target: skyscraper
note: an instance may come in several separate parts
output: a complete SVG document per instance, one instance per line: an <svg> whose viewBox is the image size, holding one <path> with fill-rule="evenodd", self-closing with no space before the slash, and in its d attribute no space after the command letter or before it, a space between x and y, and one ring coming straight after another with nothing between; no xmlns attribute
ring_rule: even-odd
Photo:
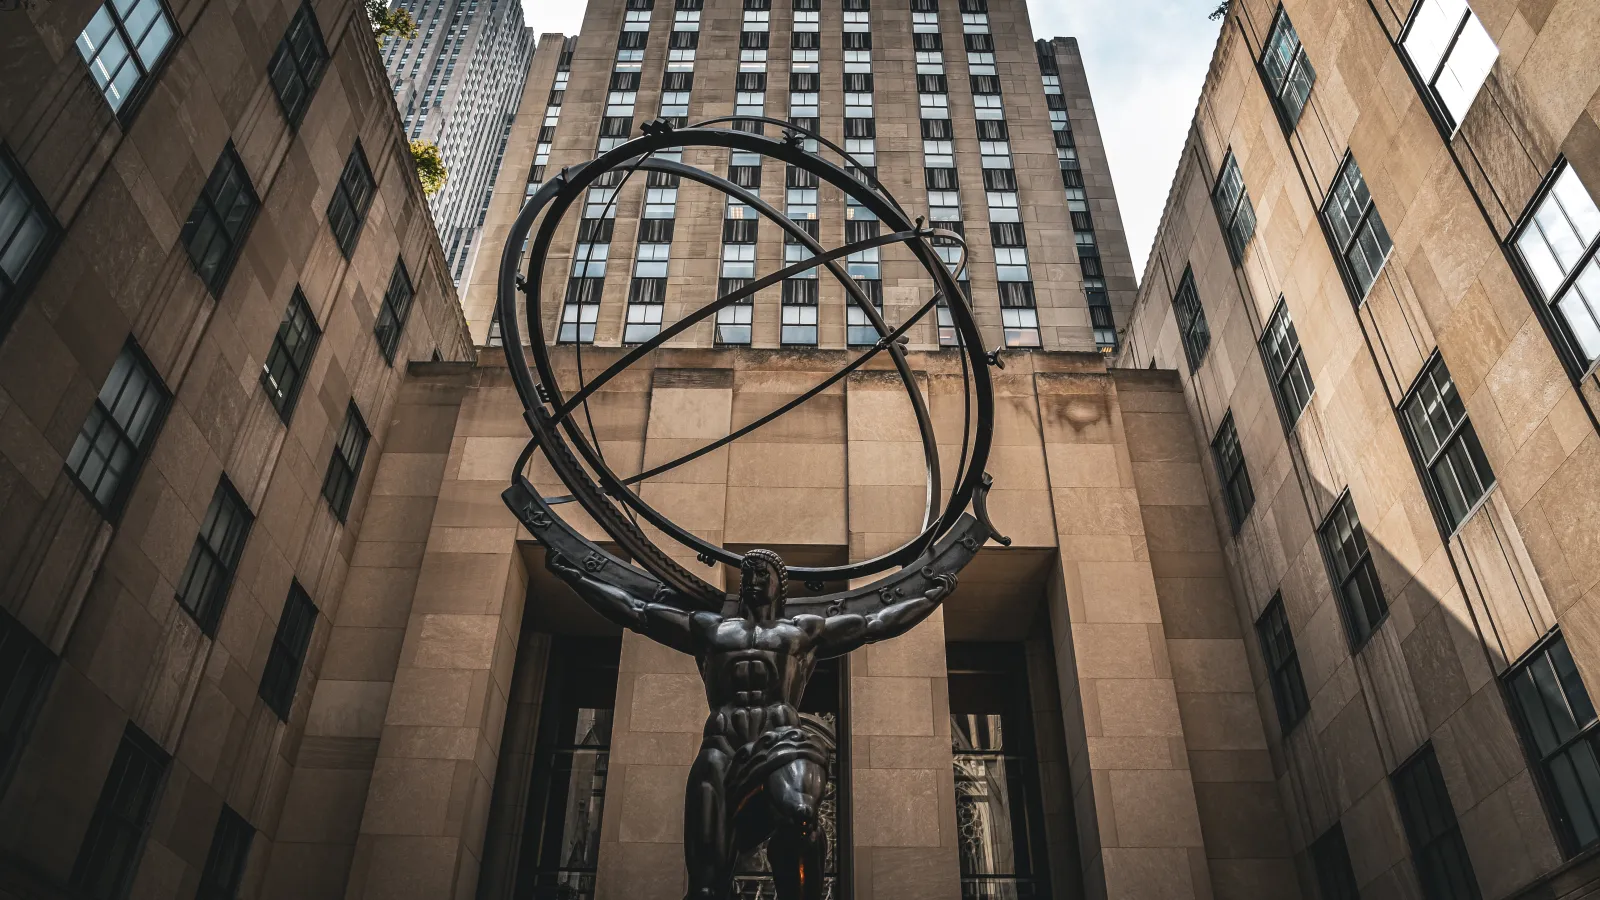
<svg viewBox="0 0 1600 900"><path fill-rule="evenodd" d="M458 285L472 265L478 249L478 239L534 47L532 30L524 25L522 0L396 0L396 5L408 10L419 25L415 39L387 38L380 50L407 136L438 144L449 174L445 187L429 200L452 278Z"/></svg>

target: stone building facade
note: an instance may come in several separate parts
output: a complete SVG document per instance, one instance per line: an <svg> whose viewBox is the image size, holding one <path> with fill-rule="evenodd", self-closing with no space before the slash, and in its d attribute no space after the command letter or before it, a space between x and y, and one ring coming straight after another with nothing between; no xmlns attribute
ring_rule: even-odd
<svg viewBox="0 0 1600 900"><path fill-rule="evenodd" d="M1596 498L1600 496L1594 315L1600 187L1600 21L1591 2L1358 3L1236 0L1223 29L1145 275L1120 364L1178 369L1190 418L1214 457L1205 478L1241 617L1263 638L1248 645L1291 850L1323 897L1582 897L1594 881L1589 692L1600 679Z"/></svg>

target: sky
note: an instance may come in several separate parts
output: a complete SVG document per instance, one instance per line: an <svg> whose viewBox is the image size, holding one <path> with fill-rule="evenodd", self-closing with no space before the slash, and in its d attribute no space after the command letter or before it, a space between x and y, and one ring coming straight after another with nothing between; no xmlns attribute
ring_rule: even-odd
<svg viewBox="0 0 1600 900"><path fill-rule="evenodd" d="M1208 0L1029 0L1029 12L1036 37L1070 36L1078 38L1104 139L1136 273L1141 277L1221 24L1206 19L1214 4ZM585 5L579 0L523 0L527 22L540 32L577 33Z"/></svg>

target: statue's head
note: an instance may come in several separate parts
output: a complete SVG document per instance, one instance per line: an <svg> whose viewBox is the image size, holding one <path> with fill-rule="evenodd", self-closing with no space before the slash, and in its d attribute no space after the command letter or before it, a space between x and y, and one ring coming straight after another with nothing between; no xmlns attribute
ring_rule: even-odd
<svg viewBox="0 0 1600 900"><path fill-rule="evenodd" d="M787 570L778 554L766 549L754 549L745 553L741 563L740 603L746 615L758 622L774 621L784 617Z"/></svg>

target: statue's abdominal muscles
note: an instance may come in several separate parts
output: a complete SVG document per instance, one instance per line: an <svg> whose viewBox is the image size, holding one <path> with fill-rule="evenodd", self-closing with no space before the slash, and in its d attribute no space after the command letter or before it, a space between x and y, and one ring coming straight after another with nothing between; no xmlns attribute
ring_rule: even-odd
<svg viewBox="0 0 1600 900"><path fill-rule="evenodd" d="M789 698L785 696L783 681L769 654L755 649L714 655L707 662L717 670L707 684L714 696L709 698L714 706L710 723L736 747L753 741L772 728L797 724L798 716Z"/></svg>

